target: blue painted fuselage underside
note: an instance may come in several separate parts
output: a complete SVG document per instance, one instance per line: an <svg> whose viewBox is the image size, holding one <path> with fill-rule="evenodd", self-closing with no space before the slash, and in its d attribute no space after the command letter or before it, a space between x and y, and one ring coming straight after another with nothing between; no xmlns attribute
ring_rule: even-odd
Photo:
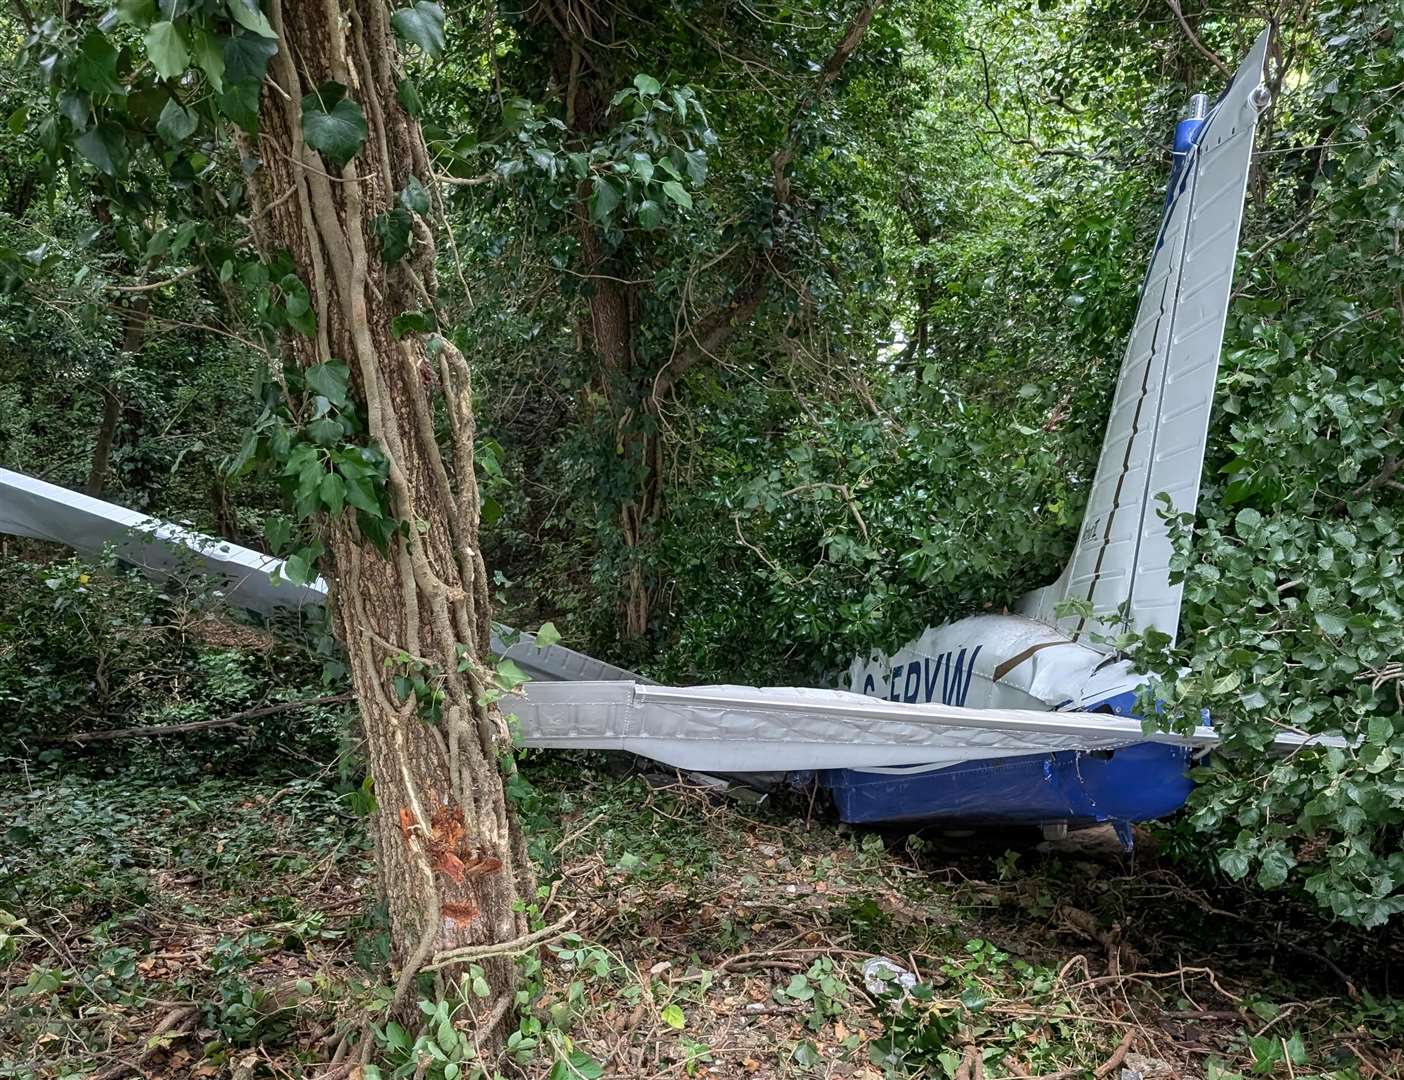
<svg viewBox="0 0 1404 1080"><path fill-rule="evenodd" d="M976 825L1041 825L1062 821L1077 827L1107 821L1130 822L1152 820L1169 815L1182 807L1191 790L1189 750L1178 747L1144 743L1106 752L1071 751L970 762L930 772L907 775L846 770L824 770L819 780L831 790L841 820L854 823L945 821Z"/></svg>
<svg viewBox="0 0 1404 1080"><path fill-rule="evenodd" d="M973 761L928 771L904 773L900 770L824 770L818 779L831 792L841 820L856 823L943 821L975 825L1039 825L1062 822L1077 826L1106 822L1147 821L1167 816L1182 807L1194 785L1189 778L1192 750L1148 742L1107 751L1070 751ZM1135 696L1132 692L1102 704L1128 709Z"/></svg>

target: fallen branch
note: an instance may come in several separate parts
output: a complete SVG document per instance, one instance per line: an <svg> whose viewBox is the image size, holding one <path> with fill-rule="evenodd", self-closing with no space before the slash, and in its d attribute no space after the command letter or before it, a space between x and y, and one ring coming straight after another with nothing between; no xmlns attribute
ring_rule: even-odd
<svg viewBox="0 0 1404 1080"><path fill-rule="evenodd" d="M243 727L243 721L324 705L347 703L355 699L353 693L343 693L253 708L219 719L167 725L148 725L70 735L47 741L67 742L80 744L136 737L153 737L230 727Z"/></svg>
<svg viewBox="0 0 1404 1080"><path fill-rule="evenodd" d="M504 942L459 948L437 954L431 961L419 967L418 971L431 971L450 965L494 956L517 955L528 951L533 947L560 936L573 918L572 912L555 923L538 931Z"/></svg>
<svg viewBox="0 0 1404 1080"><path fill-rule="evenodd" d="M978 1045L971 1040L965 1047L960 1064L958 1066L954 1075L954 1080L983 1080L983 1061Z"/></svg>
<svg viewBox="0 0 1404 1080"><path fill-rule="evenodd" d="M1094 1073L1095 1077L1101 1080L1116 1070L1124 1060L1137 1031L1133 1028L1127 1030L1121 1041L1108 1059L1101 1065L1097 1067Z"/></svg>

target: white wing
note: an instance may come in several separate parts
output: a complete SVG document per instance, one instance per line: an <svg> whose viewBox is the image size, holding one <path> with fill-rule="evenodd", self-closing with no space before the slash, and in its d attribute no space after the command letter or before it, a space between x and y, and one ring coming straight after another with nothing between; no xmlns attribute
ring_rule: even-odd
<svg viewBox="0 0 1404 1080"><path fill-rule="evenodd" d="M1089 631L1115 632L1116 615L1124 613L1134 630L1155 629L1176 636L1182 589L1169 581L1170 540L1156 496L1167 493L1176 512L1195 511L1218 362L1230 294L1255 128L1266 97L1263 76L1270 31L1264 30L1207 119L1171 193L1115 391L1111 413L1082 528L1072 559L1058 581L1023 598L1019 612L1058 626L1094 648ZM1058 617L1054 607L1066 598L1087 601L1100 618Z"/></svg>

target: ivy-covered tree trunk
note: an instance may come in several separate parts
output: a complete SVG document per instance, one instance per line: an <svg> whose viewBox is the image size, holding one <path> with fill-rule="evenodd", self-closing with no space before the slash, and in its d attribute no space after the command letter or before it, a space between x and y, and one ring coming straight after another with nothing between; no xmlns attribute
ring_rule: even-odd
<svg viewBox="0 0 1404 1080"><path fill-rule="evenodd" d="M479 1045L492 1046L512 1000L513 962L500 946L529 930L518 901L533 895L533 876L519 827L505 797L509 734L486 700L490 613L484 568L478 545L479 505L473 470L474 431L468 362L449 341L391 331L395 316L434 307L433 243L428 226L410 211L434 182L420 128L397 98L397 55L386 5L380 0L330 0L318 3L273 1L266 10L279 44L262 91L258 139L245 138L244 155L258 166L251 176L254 233L266 259L286 252L308 293L315 332L288 337L287 346L303 370L342 361L349 370L349 407L362 414L366 439L389 463L382 500L397 527L379 549L351 512L336 512L346 494L337 480L322 490L321 538L331 558L334 619L348 657L378 802L373 831L402 1003L408 996L414 974L426 968L452 973L470 959L482 965L491 993L476 996ZM397 205L410 215L413 255L388 259L374 220ZM441 454L435 420L444 420L450 449Z"/></svg>

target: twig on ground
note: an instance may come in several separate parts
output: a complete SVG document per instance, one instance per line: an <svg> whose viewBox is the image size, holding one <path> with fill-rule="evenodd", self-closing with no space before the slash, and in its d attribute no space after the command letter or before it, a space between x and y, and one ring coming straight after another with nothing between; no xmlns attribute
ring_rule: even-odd
<svg viewBox="0 0 1404 1080"><path fill-rule="evenodd" d="M323 705L345 703L354 700L354 694L344 693L269 705L242 711L220 719L165 725L142 726L74 734L49 741L68 742L81 744L135 737L152 737L229 727L242 727L242 721Z"/></svg>

